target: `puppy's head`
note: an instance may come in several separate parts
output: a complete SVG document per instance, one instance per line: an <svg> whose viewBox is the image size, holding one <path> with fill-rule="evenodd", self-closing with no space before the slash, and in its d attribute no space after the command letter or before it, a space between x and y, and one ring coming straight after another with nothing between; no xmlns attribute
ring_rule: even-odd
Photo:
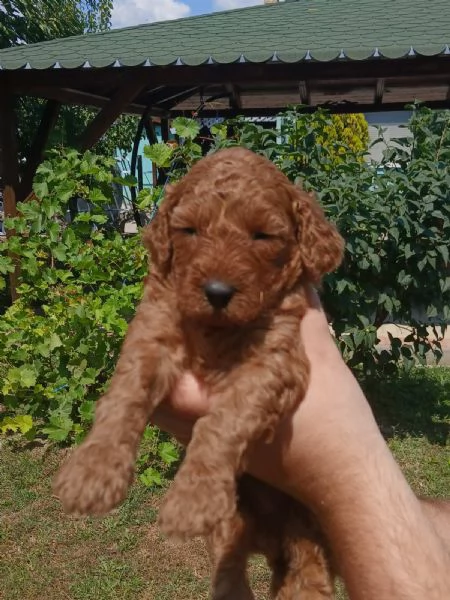
<svg viewBox="0 0 450 600"><path fill-rule="evenodd" d="M216 325L242 325L254 320L280 303L285 293L300 281L318 283L324 274L335 269L342 260L343 242L336 230L325 218L322 210L312 195L298 189L268 160L242 148L233 148L220 151L199 161L179 183L169 188L158 215L145 232L144 241L151 252L153 267L160 278L169 278L176 291L180 310L185 317Z"/></svg>

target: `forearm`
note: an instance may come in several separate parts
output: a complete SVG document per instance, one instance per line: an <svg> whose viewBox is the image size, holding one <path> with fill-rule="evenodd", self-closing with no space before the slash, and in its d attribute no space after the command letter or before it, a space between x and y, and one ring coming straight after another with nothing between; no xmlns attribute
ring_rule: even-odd
<svg viewBox="0 0 450 600"><path fill-rule="evenodd" d="M449 561L450 559L450 500L445 500L429 498L420 498L421 507L426 516L430 521L436 532L440 537L444 543L449 554Z"/></svg>
<svg viewBox="0 0 450 600"><path fill-rule="evenodd" d="M444 600L450 595L449 559L441 539L436 533L386 447L380 447L363 459L364 471L348 471L329 478L327 503L318 504L317 514L329 540L340 571L352 600L387 598L415 600Z"/></svg>
<svg viewBox="0 0 450 600"><path fill-rule="evenodd" d="M327 322L317 303L312 302L312 307L301 322L302 335L311 367L308 390L295 413L282 421L271 444L258 443L249 452L247 466L251 474L293 496L315 511L329 539L337 565L344 578L352 600L447 600L450 596L450 503L433 503L427 500L419 501L412 492L384 442L369 406L354 377L346 367L329 333ZM204 393L191 376L174 397L173 408L184 418L173 420L173 412L160 412L158 422L161 427L173 432L185 443L189 442L193 422L208 410L208 402Z"/></svg>
<svg viewBox="0 0 450 600"><path fill-rule="evenodd" d="M430 524L430 508L427 516L405 480L382 437L364 397L355 393L354 383L349 378L349 396L344 400L305 403L297 412L292 423L280 431L281 439L271 448L260 444L250 464L254 474L277 486L306 503L315 511L328 538L338 569L343 577L352 600L385 600L391 599L426 600L445 600L450 594L450 562L442 540ZM343 389L347 375L343 372L340 384ZM289 428L294 428L295 436L290 440Z"/></svg>

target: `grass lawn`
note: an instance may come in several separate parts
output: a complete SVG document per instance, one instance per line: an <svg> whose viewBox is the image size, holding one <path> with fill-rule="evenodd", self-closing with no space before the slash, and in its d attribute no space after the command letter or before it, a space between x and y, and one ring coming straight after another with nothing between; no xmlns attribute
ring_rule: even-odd
<svg viewBox="0 0 450 600"><path fill-rule="evenodd" d="M51 496L50 481L63 457L63 452L41 447L18 449L4 443L0 448L0 600L200 600L208 598L208 559L203 543L199 540L179 545L165 541L155 525L159 496L150 494L141 484L135 485L126 503L112 515L102 520L78 520L62 515L58 502ZM425 368L391 382L367 384L366 388L382 431L415 492L437 496L450 496L450 368ZM263 561L257 558L251 563L251 577L258 600L266 600L269 577ZM345 598L341 590L338 597Z"/></svg>

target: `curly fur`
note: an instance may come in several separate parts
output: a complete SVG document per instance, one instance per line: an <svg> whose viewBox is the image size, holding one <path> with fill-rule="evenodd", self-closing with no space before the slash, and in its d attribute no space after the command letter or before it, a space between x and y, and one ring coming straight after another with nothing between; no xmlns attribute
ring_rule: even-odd
<svg viewBox="0 0 450 600"><path fill-rule="evenodd" d="M183 372L190 369L208 389L212 410L197 422L184 460L162 505L159 522L163 532L180 537L207 535L214 567L212 596L216 600L250 600L253 596L246 578L246 561L252 551L265 554L273 570L273 596L280 600L332 598L333 580L323 538L310 512L287 496L243 473L248 446L260 437L269 439L281 418L303 398L308 382L309 365L303 349L298 344L299 324L307 306L306 283L318 284L323 274L336 268L342 259L342 238L324 216L313 195L298 189L268 160L240 147L220 151L199 161L179 183L169 188L156 220L144 231L144 240L154 264L145 283L144 297L129 328L108 392L98 402L94 426L83 444L73 453L58 475L54 486L66 512L103 515L123 500L133 479L135 461L141 436L156 406L170 394ZM211 279L225 282L236 291L226 308L213 308L205 295L204 284Z"/></svg>

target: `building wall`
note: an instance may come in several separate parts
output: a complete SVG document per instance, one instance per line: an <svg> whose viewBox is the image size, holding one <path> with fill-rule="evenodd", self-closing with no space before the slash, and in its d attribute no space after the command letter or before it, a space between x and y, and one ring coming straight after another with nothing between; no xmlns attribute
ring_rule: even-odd
<svg viewBox="0 0 450 600"><path fill-rule="evenodd" d="M411 111L392 111L394 112L372 113L364 115L369 125L369 145L379 137L378 127L385 129L383 134L387 142L394 138L406 137L411 135L410 131L405 126L411 115ZM377 162L381 161L386 145L382 142L374 145L369 151L369 158Z"/></svg>

